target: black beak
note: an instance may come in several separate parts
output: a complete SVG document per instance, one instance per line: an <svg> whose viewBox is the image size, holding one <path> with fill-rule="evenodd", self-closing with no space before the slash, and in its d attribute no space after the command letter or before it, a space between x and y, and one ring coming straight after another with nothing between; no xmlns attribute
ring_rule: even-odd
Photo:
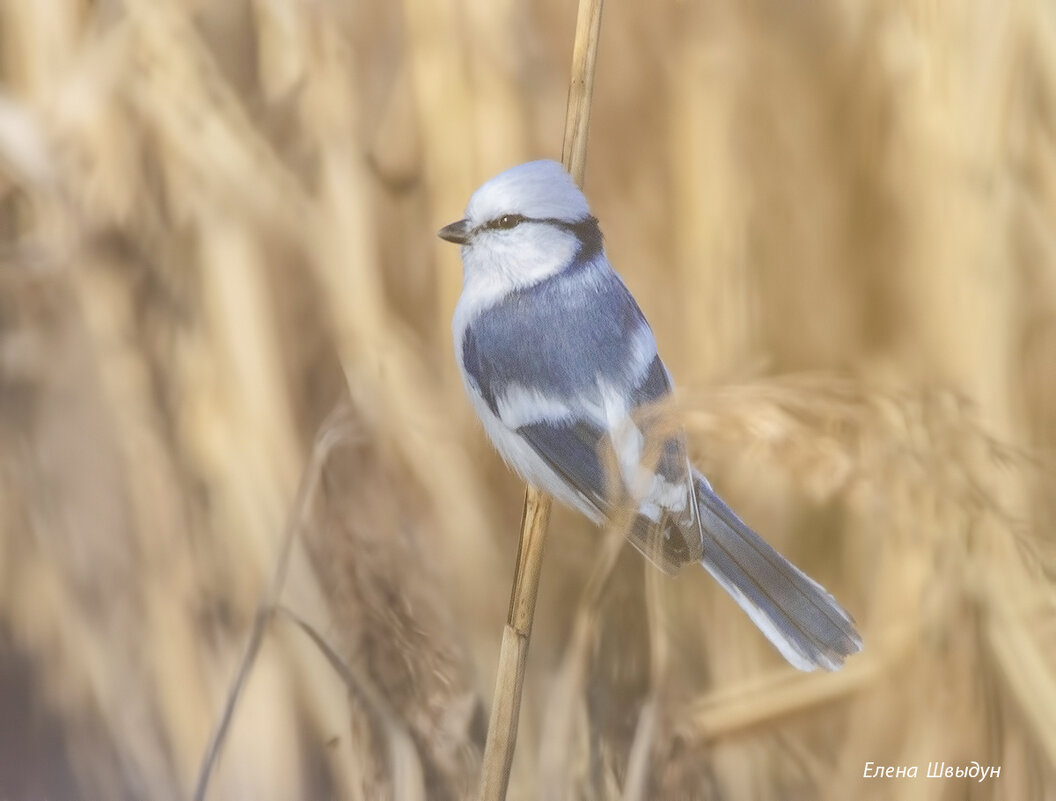
<svg viewBox="0 0 1056 801"><path fill-rule="evenodd" d="M469 242L471 230L469 221L464 219L450 224L442 228L438 232L438 236L443 240L457 244L464 245Z"/></svg>

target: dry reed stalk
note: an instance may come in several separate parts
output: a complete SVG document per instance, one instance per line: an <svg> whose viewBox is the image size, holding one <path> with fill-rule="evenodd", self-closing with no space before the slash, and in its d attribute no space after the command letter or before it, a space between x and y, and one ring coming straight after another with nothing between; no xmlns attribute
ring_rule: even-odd
<svg viewBox="0 0 1056 801"><path fill-rule="evenodd" d="M279 232L296 242L311 237L315 206L298 176L294 175L246 112L234 87L229 83L192 21L170 4L132 0L128 17L114 33L118 43L129 48L127 57L134 66L125 89L149 131L161 140L165 177L174 184L173 201L190 204L192 209L177 207L176 213L221 211L243 224L256 223L268 231Z"/></svg>
<svg viewBox="0 0 1056 801"><path fill-rule="evenodd" d="M830 797L843 797L853 789L854 754L880 753L894 735L905 738L898 756L885 757L896 764L914 764L925 753L936 759L951 754L980 753L988 716L972 715L973 683L987 673L1003 681L1027 726L1022 730L1046 753L1052 728L1042 723L1052 702L1052 676L1043 668L1042 650L1026 636L1025 610L1041 610L1047 580L1030 574L1015 546L1017 521L1004 507L994 476L1034 469L1029 462L991 441L962 409L948 402L921 402L868 389L858 394L827 395L815 380L796 387L790 382L733 400L742 390L725 389L727 409L709 423L709 442L723 450L723 437L743 425L766 437L755 458L774 448L783 462L823 474L831 471L806 452L833 450L824 440L836 433L853 469L838 468L826 493L846 492L864 506L863 522L876 507L868 496L877 492L892 511L875 523L883 547L871 570L873 587L868 627L875 632L866 651L834 675L773 679L719 691L693 705L700 718L684 725L691 738L712 739L852 694L849 724ZM914 722L900 726L876 708L898 686L915 695L906 716ZM921 719L915 710L940 706L956 723L957 736L951 736L951 723ZM958 669L967 659L976 664L981 649L988 650L994 666L972 679L973 672ZM828 432L808 434L821 420L829 420ZM816 481L806 472L799 479L808 485ZM688 417L699 423L706 417L699 413ZM1022 700L1029 697L1034 708L1026 710ZM990 704L1001 706L999 694Z"/></svg>
<svg viewBox="0 0 1056 801"><path fill-rule="evenodd" d="M475 121L473 126L474 144L472 154L475 174L492 175L523 159L525 153L529 152L528 139L530 130L526 94L521 90L527 74L524 48L520 47L527 7L517 0L498 0L487 3L470 3L465 8L465 24L470 35L480 46L469 49L468 56ZM444 307L448 314L451 307Z"/></svg>
<svg viewBox="0 0 1056 801"><path fill-rule="evenodd" d="M287 501L293 495L301 457L284 383L281 343L274 338L271 288L261 267L267 256L254 222L292 236L303 236L303 227L285 223L311 211L311 200L251 119L195 27L171 5L139 4L116 30L129 58L140 67L123 91L160 144L166 178L178 188L178 213L195 222L205 234L201 239L203 327L186 337L171 368L175 385L198 388L176 413L184 438L185 458L212 488L211 523L229 534L228 543L239 556L225 586L242 602L255 596L274 559L276 538ZM304 649L290 664L298 681L287 684L288 703L302 708L323 730L335 728L338 709L324 693L323 666L305 657ZM302 560L294 560L291 570L316 609L323 605ZM292 778L302 771L293 748L268 767ZM334 772L342 786L348 783L340 769ZM267 782L263 772L252 780ZM295 697L298 682L304 695ZM278 697L274 709L285 708Z"/></svg>
<svg viewBox="0 0 1056 801"><path fill-rule="evenodd" d="M617 568L617 562L628 541L633 522L633 506L614 504L619 510L610 521L575 610L570 638L547 701L540 765L541 795L549 799L561 799L574 795L577 782L573 764L579 756L577 743L594 739L594 732L583 732L577 724L591 715L584 702L593 655L597 648L605 589ZM644 562L644 603L649 639L648 690L639 710L628 749L626 775L623 782L622 797L628 799L645 797L652 767L652 753L662 710L664 682L670 659L670 649L664 617L661 584L669 578L656 566L663 562L659 554L648 555L662 544L658 537L654 542L634 542L648 557ZM635 422L642 430L648 432L641 459L643 464L659 464L663 442L677 432L677 416L672 413L673 403L661 402L639 411ZM619 487L619 469L615 453L607 449L602 455L610 488ZM614 660L622 658L628 643L618 633ZM610 775L593 779L614 785L617 777ZM600 762L600 755L591 753L589 763Z"/></svg>
<svg viewBox="0 0 1056 801"><path fill-rule="evenodd" d="M488 640L481 600L503 594L487 568L488 498L459 433L440 430L469 409L437 393L437 345L458 288L457 256L421 220L463 203L486 160L502 156L476 129L517 108L502 66L535 57L520 86L525 107L559 109L567 87L558 53L567 18L557 2L531 6L517 41L505 39L509 4L485 11L450 3L358 4L350 27L341 4L240 0L230 4L0 0L0 678L24 662L32 684L0 684L0 710L14 697L33 714L0 719L0 797L185 797L237 648L269 571L296 476L330 398L337 351L392 480L355 484L383 503L355 522L379 541L408 521L387 511L423 483L442 532L421 550L455 564L452 600L466 610L453 639ZM609 251L652 319L664 354L683 389L712 378L731 352L787 370L858 367L845 395L803 382L748 394L725 390L686 417L697 426L702 464L748 517L844 600L868 632L867 650L839 675L749 686L742 679L778 662L706 576L664 583L673 651L659 702L605 694L604 677L585 673L566 740L573 793L583 785L579 767L598 768L597 797L635 794L656 798L1052 797L1056 785L1053 684L1052 474L983 452L972 416L906 415L903 405L939 384L973 400L999 436L1050 457L1056 440L1053 357L1056 335L1055 25L1046 0L936 4L922 0L789 4L751 1L740 5L608 5L606 77L593 110L592 184ZM211 784L211 796L374 798L389 789L388 739L297 631L270 628ZM569 549L537 611L532 657L559 662L568 617L598 542L584 530L561 544ZM862 781L864 760L920 764L950 756L1003 763L1001 784ZM639 626L604 599L593 631L635 637ZM313 627L338 642L360 610L355 600L332 601L333 623ZM609 713L639 724L629 760L605 761L627 742L606 729ZM415 89L415 113L370 103L405 78ZM430 770L419 718L388 699ZM912 627L911 652L884 662L887 636ZM534 787L538 756L523 741L515 775ZM397 294L433 267L441 273L410 305ZM391 651L417 665L421 642L409 637ZM289 594L311 593L313 578L292 570ZM538 731L538 705L524 700L523 731ZM516 51L507 62L487 58L495 40ZM633 655L605 666L641 676ZM898 398L868 382L875 378L907 387ZM35 721L49 721L54 741L33 737ZM356 540L348 562L361 566L364 542ZM397 612L409 598L390 581ZM375 159L369 141L396 149ZM654 765L641 762L652 736Z"/></svg>
<svg viewBox="0 0 1056 801"><path fill-rule="evenodd" d="M455 0L403 0L409 66L415 93L417 116L424 152L424 176L430 198L437 209L461 208L472 191L473 163L466 157L466 123L475 117L466 61L466 47L459 45L464 39L462 8ZM437 330L446 330L450 323L449 318L461 292L461 268L457 249L434 244L439 284L436 300ZM444 350L449 362L454 358L453 345L444 338Z"/></svg>
<svg viewBox="0 0 1056 801"><path fill-rule="evenodd" d="M1051 661L1038 643L1036 634L1027 627L1022 609L1014 609L1003 597L991 598L984 622L984 635L989 657L997 667L997 671L1011 696L1022 719L1026 722L1033 744L1048 762L1050 769L1056 771L1056 726L1052 725L1056 717L1056 679Z"/></svg>
<svg viewBox="0 0 1056 801"><path fill-rule="evenodd" d="M322 427L298 489L274 565L273 572L260 600L250 633L229 691L219 720L211 736L203 758L193 796L196 801L204 801L211 776L239 700L263 641L264 636L277 607L286 579L294 546L301 531L306 525L319 484L325 463L333 449L348 438L352 431L347 408L340 406Z"/></svg>
<svg viewBox="0 0 1056 801"><path fill-rule="evenodd" d="M444 427L447 420L436 414L433 366L428 353L423 352L413 331L390 306L375 255L377 244L367 171L356 146L356 114L341 101L354 93L355 65L335 30L321 25L311 32L320 45L311 53L313 82L306 92L304 112L317 136L327 145L321 156L316 224L305 226L305 235L313 239L313 273L319 284L332 337L350 390L369 426L383 433L380 439L399 453L408 472L426 491L434 508L459 507L461 517L438 516L451 554L474 553L489 571L496 557L488 548L488 525L478 499L482 493L464 450ZM481 609L480 599L472 599L471 609ZM470 583L466 589L475 590L480 583Z"/></svg>
<svg viewBox="0 0 1056 801"><path fill-rule="evenodd" d="M754 726L773 723L782 717L795 714L812 707L841 700L854 693L864 691L905 659L912 646L912 635L907 632L870 645L870 650L834 674L823 673L792 674L785 668L739 684L714 691L696 700L685 713L683 731L688 741L717 739L739 733Z"/></svg>
<svg viewBox="0 0 1056 801"><path fill-rule="evenodd" d="M913 353L927 375L960 388L978 404L984 424L1002 438L1015 443L1021 435L1012 424L1012 403L1004 377L1008 355L1016 346L1006 338L1016 329L1011 323L1018 313L1010 281L1015 272L1003 268L1004 256L999 242L1006 234L1003 222L1012 207L984 181L965 180L965 176L994 174L1008 157L1008 107L1021 65L1019 54L1029 26L1025 3L970 3L952 14L938 14L928 0L898 0L906 16L913 21L912 46L943 53L943 62L915 64L899 102L902 133L913 142L915 158L906 162L897 177L915 181L921 192L915 199L916 218L904 267L913 291L906 293L907 312L915 318L900 345ZM942 191L952 179L961 186L961 192ZM964 78L956 83L944 79L947 70Z"/></svg>
<svg viewBox="0 0 1056 801"><path fill-rule="evenodd" d="M649 630L650 660L650 680L649 691L640 711L634 738L628 759L627 772L622 795L622 801L640 801L648 797L652 757L660 725L659 718L664 705L670 659L670 645L665 618L661 582L667 580L665 576L651 564L644 562L645 599Z"/></svg>
<svg viewBox="0 0 1056 801"><path fill-rule="evenodd" d="M731 26L726 18L734 15L732 7L719 4L704 14L702 7L688 4L682 9L685 25L678 33L673 65L668 73L670 146L664 148L671 185L672 277L682 289L678 299L676 358L680 358L679 382L684 386L696 386L743 360L749 353L752 317L751 271L748 262L748 206L736 156L737 91L723 68L743 45L737 24ZM700 331L700 319L708 320L706 336ZM717 27L733 28L720 34L711 29Z"/></svg>
<svg viewBox="0 0 1056 801"><path fill-rule="evenodd" d="M486 722L455 614L451 614L435 571L422 555L435 546L437 524L420 488L407 487L405 472L379 441L367 436L353 447L344 447L327 462L321 499L305 534L306 548L329 601L329 639L347 664L376 687L414 741L431 800L464 799L476 783ZM351 705L352 729L347 736L374 767L363 791L369 798L391 793L395 778L382 767L392 760L393 740L376 703L354 692Z"/></svg>
<svg viewBox="0 0 1056 801"><path fill-rule="evenodd" d="M405 726L389 703L384 693L364 674L345 662L310 624L287 607L275 606L274 611L301 629L324 655L331 666L341 677L349 691L362 699L382 725L387 740L393 798L399 801L424 801L426 797L424 786L423 771L416 744Z"/></svg>
<svg viewBox="0 0 1056 801"><path fill-rule="evenodd" d="M76 296L77 318L83 325L99 387L86 380L81 386L82 401L97 390L106 410L95 425L116 451L119 462L111 464L103 457L106 447L93 448L97 460L78 480L100 481L120 474L120 487L99 487L92 493L102 507L126 511L102 515L88 507L72 519L72 540L80 546L67 552L73 560L93 564L91 582L80 582L74 574L63 576L67 588L94 594L105 588L93 613L78 626L87 634L92 631L130 637L133 646L90 655L90 650L114 643L104 635L96 646L86 645L82 659L99 705L111 713L110 728L117 742L138 742L126 757L129 783L175 793L189 774L189 751L196 750L204 695L195 691L203 682L202 665L194 656L197 635L186 605L195 595L195 573L182 543L189 521L179 495L180 469L170 449L170 432L155 402L155 354L142 337L141 298L131 277L143 267L134 247L121 248L131 240L114 233L110 248L92 242L93 236L133 209L137 180L124 151L131 143L123 111L108 104L116 92L111 75L88 53L80 64L84 71L66 92L80 94L81 102L49 116L53 129L48 146L66 145L67 151L60 153L61 185L55 187L65 202L51 205L38 221L43 229L73 233L67 244L45 239L47 248L78 247L78 268L61 277ZM102 521L105 547L91 547L92 533ZM100 756L106 741L100 738L85 749ZM56 617L77 626L76 619L61 614ZM76 442L84 435L72 432L65 439ZM69 150L88 158L71 160ZM116 570L132 569L132 575L121 576ZM63 458L74 469L78 461ZM116 770L108 781L120 781ZM80 607L71 596L70 608Z"/></svg>
<svg viewBox="0 0 1056 801"><path fill-rule="evenodd" d="M600 31L603 0L580 0L578 8L566 121L562 150L562 162L578 185L582 186L584 178L589 125L594 86L594 70L600 38Z"/></svg>
<svg viewBox="0 0 1056 801"><path fill-rule="evenodd" d="M576 724L581 713L584 682L587 676L592 639L596 630L603 590L625 544L625 528L619 525L610 525L605 532L603 541L578 603L568 644L548 698L544 726L544 740L539 764L541 796L550 799L564 799L573 787L571 764L577 755L576 742Z"/></svg>
<svg viewBox="0 0 1056 801"><path fill-rule="evenodd" d="M659 727L660 703L658 688L660 684L655 679L650 694L640 710L634 738L629 756L626 776L621 795L621 801L644 801L648 796L652 754Z"/></svg>
<svg viewBox="0 0 1056 801"><path fill-rule="evenodd" d="M477 797L483 801L505 799L516 742L520 702L542 562L543 550L549 521L551 502L547 496L531 486L526 491L520 537L508 615L501 642L498 668Z"/></svg>
<svg viewBox="0 0 1056 801"><path fill-rule="evenodd" d="M515 749L521 696L543 553L550 513L551 498L530 485L526 491L515 570L508 615L501 642L498 668L478 793L479 801L500 801L505 798ZM576 28L562 158L565 167L581 187L584 177L589 120L603 0L580 0Z"/></svg>

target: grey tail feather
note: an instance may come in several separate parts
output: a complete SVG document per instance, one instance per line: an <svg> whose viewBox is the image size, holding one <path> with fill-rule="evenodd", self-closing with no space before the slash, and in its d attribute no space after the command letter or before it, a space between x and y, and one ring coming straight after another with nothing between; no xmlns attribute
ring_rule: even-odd
<svg viewBox="0 0 1056 801"><path fill-rule="evenodd" d="M702 565L719 581L787 660L798 669L807 671L819 668L838 670L846 657L861 650L862 642L851 617L825 589L789 562L753 531L723 502L701 475L694 475L703 547Z"/></svg>

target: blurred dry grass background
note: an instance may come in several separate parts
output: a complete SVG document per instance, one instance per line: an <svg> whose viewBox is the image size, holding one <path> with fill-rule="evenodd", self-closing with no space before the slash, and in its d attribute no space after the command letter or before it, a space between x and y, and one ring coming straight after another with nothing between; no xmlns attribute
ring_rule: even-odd
<svg viewBox="0 0 1056 801"><path fill-rule="evenodd" d="M357 683L351 693L308 638L280 618L271 624L210 788L210 798L410 798L465 798L474 784L512 565L521 489L487 447L455 378L448 323L461 283L457 250L434 239L485 177L523 159L559 155L575 9L570 3L289 0L2 0L0 33L0 799L188 798L320 431L331 443L282 598L342 655ZM1056 798L1056 632L1053 543L1056 436L1056 11L1044 0L686 2L608 4L603 22L586 186L612 258L648 313L675 377L699 462L743 516L839 597L859 620L867 648L838 675L794 675L702 570L659 581L627 547L595 598L582 590L604 554L602 535L566 511L554 511L510 798L768 799L773 798ZM988 783L923 778L928 761L1001 765L1001 778ZM864 763L921 766L918 780L862 780Z"/></svg>

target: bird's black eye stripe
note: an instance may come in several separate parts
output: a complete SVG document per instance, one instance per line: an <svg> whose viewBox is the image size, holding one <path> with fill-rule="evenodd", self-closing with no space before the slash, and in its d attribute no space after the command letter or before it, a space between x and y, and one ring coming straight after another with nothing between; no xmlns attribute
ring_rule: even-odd
<svg viewBox="0 0 1056 801"><path fill-rule="evenodd" d="M581 244L577 257L581 263L587 263L602 250L603 242L597 219L590 216L575 222L557 218L535 218L517 214L504 214L480 225L476 231L499 230L509 230L523 223L535 223L551 225L574 234Z"/></svg>
<svg viewBox="0 0 1056 801"><path fill-rule="evenodd" d="M584 239L598 236L597 231L598 224L596 218L590 216L577 222L571 222L567 220L555 218L533 218L518 214L504 214L481 225L478 230L509 230L525 222L549 224L571 232Z"/></svg>
<svg viewBox="0 0 1056 801"><path fill-rule="evenodd" d="M522 215L516 214L506 214L489 221L482 226L486 230L510 230L528 219Z"/></svg>

